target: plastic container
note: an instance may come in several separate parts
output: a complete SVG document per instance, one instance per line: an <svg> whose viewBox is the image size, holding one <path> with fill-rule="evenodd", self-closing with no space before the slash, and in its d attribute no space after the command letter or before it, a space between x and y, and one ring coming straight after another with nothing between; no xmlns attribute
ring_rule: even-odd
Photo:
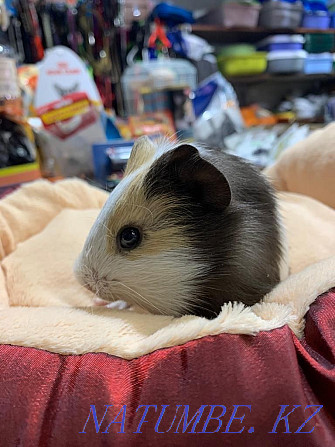
<svg viewBox="0 0 335 447"><path fill-rule="evenodd" d="M320 74L324 73L326 74L332 72L333 62L333 57L331 53L323 53L319 54L308 54L305 61L304 72L307 74Z"/></svg>
<svg viewBox="0 0 335 447"><path fill-rule="evenodd" d="M154 61L139 62L127 68L124 72L121 79L123 92L125 100L125 105L128 115L136 115L144 112L143 107L143 93L155 92L166 89L188 87L194 90L197 84L196 68L188 61L180 59L159 59Z"/></svg>
<svg viewBox="0 0 335 447"><path fill-rule="evenodd" d="M304 50L291 51L290 49L285 51L277 51L268 53L267 57L268 65L268 72L273 74L294 73L304 72L305 61L307 54Z"/></svg>
<svg viewBox="0 0 335 447"><path fill-rule="evenodd" d="M260 12L259 21L259 26L267 28L288 28L293 29L299 27L302 18L303 8L302 2L298 1L294 3L282 2L283 1L270 0L263 4L262 8Z"/></svg>
<svg viewBox="0 0 335 447"><path fill-rule="evenodd" d="M334 48L334 34L320 33L321 34L305 34L305 50L310 53L315 53L332 52Z"/></svg>
<svg viewBox="0 0 335 447"><path fill-rule="evenodd" d="M261 5L245 1L243 2L223 2L221 6L210 11L198 21L200 22L227 27L242 27L253 28L257 27Z"/></svg>
<svg viewBox="0 0 335 447"><path fill-rule="evenodd" d="M303 16L302 25L303 28L322 29L328 29L330 25L330 17L327 12L323 11L315 11L313 12L305 12Z"/></svg>
<svg viewBox="0 0 335 447"><path fill-rule="evenodd" d="M268 51L289 50L299 50L303 49L303 45L305 41L304 37L301 35L292 35L278 34L280 35L275 35L266 38L261 41L257 43L257 49L263 51Z"/></svg>
<svg viewBox="0 0 335 447"><path fill-rule="evenodd" d="M232 44L222 49L220 56L233 57L251 55L249 54L254 54L256 50L256 46L249 44Z"/></svg>
<svg viewBox="0 0 335 447"><path fill-rule="evenodd" d="M225 55L220 55L218 58L218 65L220 70L224 76L241 76L254 75L259 74L265 72L267 65L266 54L268 53L262 52L255 52L253 53L227 56Z"/></svg>

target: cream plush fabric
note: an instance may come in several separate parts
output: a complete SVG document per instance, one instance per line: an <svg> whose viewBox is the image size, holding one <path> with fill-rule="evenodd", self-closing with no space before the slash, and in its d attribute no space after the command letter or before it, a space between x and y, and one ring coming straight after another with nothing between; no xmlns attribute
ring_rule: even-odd
<svg viewBox="0 0 335 447"><path fill-rule="evenodd" d="M274 165L266 169L266 173L278 190L283 191L289 191L304 194L320 201L334 209L335 206L335 122L324 128L314 131L308 138L285 150Z"/></svg>
<svg viewBox="0 0 335 447"><path fill-rule="evenodd" d="M279 192L280 205L288 235L290 276L280 284L260 303L249 308L241 304L226 304L217 319L209 320L192 316L177 318L92 306L92 294L77 283L72 272L73 263L83 244L87 234L108 195L78 180L65 180L55 184L39 181L29 184L0 201L0 343L34 347L65 354L73 353L104 352L131 359L150 352L156 349L183 343L193 339L224 332L242 334L256 334L260 331L273 329L288 324L299 337L303 334L304 316L310 305L319 295L335 286L335 211L319 201L296 193ZM320 171L318 175L320 183L330 180ZM313 179L315 166L313 158L309 170ZM322 135L319 131L317 148L321 145ZM313 134L306 142L309 148L311 139L315 142ZM322 132L329 138L329 127ZM330 127L335 139L335 125ZM319 184L319 195L323 189ZM327 196L325 202L330 203Z"/></svg>

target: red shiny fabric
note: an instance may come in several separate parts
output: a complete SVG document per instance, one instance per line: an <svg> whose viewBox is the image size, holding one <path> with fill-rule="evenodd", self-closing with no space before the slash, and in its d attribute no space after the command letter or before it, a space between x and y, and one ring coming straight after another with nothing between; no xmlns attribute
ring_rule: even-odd
<svg viewBox="0 0 335 447"><path fill-rule="evenodd" d="M41 446L56 447L115 446L257 446L335 447L335 291L333 290L318 299L311 307L306 320L305 338L300 342L287 326L268 332L262 332L255 337L226 334L205 337L179 346L163 349L130 361L101 353L65 356L30 348L4 345L0 346L0 446L17 446L32 447ZM181 417L185 407L179 407L175 421L170 428L178 406L189 405L188 422L201 406L205 406L192 434L193 422L182 433L184 426ZM226 406L226 414L222 416L220 430L218 420L210 420L206 429L207 433L201 433L212 405ZM284 411L285 415L298 405L288 417L288 427L283 419L273 429L282 405L288 405ZM317 408L307 405L322 405L321 410L299 431L308 433L294 433ZM96 427L89 406L94 405L98 423L104 415L100 428ZM148 409L146 420L138 429L145 408L139 405L157 405ZM220 415L224 407L214 407L213 417ZM250 405L250 409L246 407L236 407L235 419L229 424L235 406ZM166 406L160 424L156 425L164 405ZM126 411L116 416L125 404ZM109 424L115 417L120 422Z"/></svg>

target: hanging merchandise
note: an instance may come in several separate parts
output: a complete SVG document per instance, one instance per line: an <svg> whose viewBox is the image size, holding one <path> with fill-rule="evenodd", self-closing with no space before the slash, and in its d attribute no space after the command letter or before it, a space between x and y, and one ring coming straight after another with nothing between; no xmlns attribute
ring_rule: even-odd
<svg viewBox="0 0 335 447"><path fill-rule="evenodd" d="M56 46L65 46L70 48L74 51L91 67L96 84L105 107L115 109L119 114L123 114L123 102L120 81L121 72L125 63L126 55L125 41L127 32L121 28L120 6L118 0L62 0L15 0L11 10L10 25L8 31L8 37L11 44L19 56L18 60L27 64L39 62L43 57L44 49L50 49ZM2 8L0 3L0 21Z"/></svg>
<svg viewBox="0 0 335 447"><path fill-rule="evenodd" d="M18 81L16 62L16 57L14 49L10 45L5 43L6 39L5 35L0 31L0 53L0 113L5 113L14 117L22 115L22 107L21 94Z"/></svg>
<svg viewBox="0 0 335 447"><path fill-rule="evenodd" d="M240 111L236 94L232 86L221 74L217 72L200 83L194 94L195 96L193 102L196 118L194 125L194 136L197 141L215 147L224 148L224 138L229 135L239 132L244 129L244 122Z"/></svg>
<svg viewBox="0 0 335 447"><path fill-rule="evenodd" d="M58 46L46 51L46 56L39 66L39 75L34 102L34 107L37 109L47 104L60 99L64 96L72 93L85 92L90 100L100 108L102 104L101 98L94 82L90 76L86 66L82 60L69 48L62 46Z"/></svg>
<svg viewBox="0 0 335 447"><path fill-rule="evenodd" d="M156 18L154 22L154 28L149 38L147 46L148 46L149 56L150 59L155 59L160 55L158 54L163 54L167 55L172 45L168 38L167 38L163 24L160 20Z"/></svg>
<svg viewBox="0 0 335 447"><path fill-rule="evenodd" d="M41 117L45 129L40 131L40 139L45 161L52 157L55 167L55 175L69 176L76 175L80 176L92 174L93 168L92 162L91 147L93 143L105 141L105 135L100 115L102 108L102 103L97 89L93 80L89 75L87 68L83 61L70 49L62 46L47 50L45 58L40 65L39 74L35 96L34 105L37 115Z"/></svg>
<svg viewBox="0 0 335 447"><path fill-rule="evenodd" d="M25 62L30 63L35 63L41 60L44 55L44 51L42 43L41 32L38 17L34 0L18 0L15 4L16 11L20 19L22 40L25 56Z"/></svg>
<svg viewBox="0 0 335 447"><path fill-rule="evenodd" d="M118 114L123 114L123 101L120 80L122 70L122 66L125 61L125 51L122 44L122 31L120 27L119 5L117 0L106 1L106 0L88 0L79 2L77 6L78 14L77 23L80 31L83 37L83 43L80 47L80 54L92 67L96 83L106 108L114 108Z"/></svg>
<svg viewBox="0 0 335 447"><path fill-rule="evenodd" d="M194 19L192 13L188 10L165 3L159 3L153 10L149 18L150 21L154 22L153 29L147 43L150 59L157 58L161 53L166 55L174 53L182 57L186 57L186 50L181 32L177 27L181 24L189 23L190 24L194 23Z"/></svg>
<svg viewBox="0 0 335 447"><path fill-rule="evenodd" d="M9 15L6 7L5 0L0 0L0 30L4 32L5 31L8 29L9 25Z"/></svg>
<svg viewBox="0 0 335 447"><path fill-rule="evenodd" d="M195 20L194 20L192 12L182 8L163 2L161 2L154 8L150 16L155 19L156 18L160 19L163 22L170 28L172 28L178 25L188 23L193 24Z"/></svg>
<svg viewBox="0 0 335 447"><path fill-rule="evenodd" d="M9 26L7 30L7 34L8 40L11 46L15 51L16 57L18 63L22 63L26 60L25 49L23 42L21 26L21 22L17 16L17 12L14 8L10 10L10 17Z"/></svg>
<svg viewBox="0 0 335 447"><path fill-rule="evenodd" d="M81 177L92 176L93 172L93 163L91 150L92 144L105 141L105 134L99 114L97 110L84 92L80 92L67 95L60 99L45 105L37 109L38 116L40 116L44 126L43 130L39 129L39 140L42 144L41 151L44 159L50 167L50 162L49 157L53 160L54 172L51 174L59 176L77 176Z"/></svg>

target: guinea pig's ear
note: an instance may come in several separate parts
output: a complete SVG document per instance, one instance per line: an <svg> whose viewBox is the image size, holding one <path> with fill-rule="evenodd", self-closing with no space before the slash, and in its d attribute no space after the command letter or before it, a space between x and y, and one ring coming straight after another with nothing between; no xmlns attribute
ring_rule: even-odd
<svg viewBox="0 0 335 447"><path fill-rule="evenodd" d="M184 144L168 152L158 159L157 174L162 179L164 176L168 182L173 182L176 188L179 188L181 193L185 192L191 195L196 202L204 204L208 208L212 210L223 210L230 204L231 198L231 192L229 184L226 178L216 167L206 160L201 157L198 150L193 146L188 144Z"/></svg>
<svg viewBox="0 0 335 447"><path fill-rule="evenodd" d="M136 140L133 146L125 171L125 176L129 174L139 168L140 166L149 161L153 158L156 150L154 145L150 139L146 136L142 136Z"/></svg>

